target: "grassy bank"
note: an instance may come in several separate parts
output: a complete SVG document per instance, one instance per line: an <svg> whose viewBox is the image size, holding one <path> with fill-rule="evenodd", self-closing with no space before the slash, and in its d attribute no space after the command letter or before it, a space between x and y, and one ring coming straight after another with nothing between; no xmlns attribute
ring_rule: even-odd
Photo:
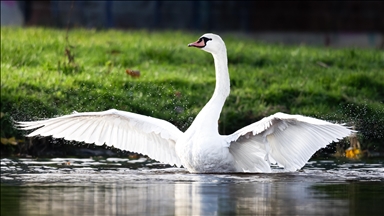
<svg viewBox="0 0 384 216"><path fill-rule="evenodd" d="M100 111L113 108L153 116L171 121L182 130L186 129L213 93L215 79L212 55L192 48L187 48L188 43L196 40L203 32L197 34L172 31L165 32L70 30L66 41L66 30L34 28L19 29L9 28L1 28L1 112L4 114L1 119L1 138L22 137L20 132L14 130L9 122L10 117L19 120L32 120L70 113L74 111ZM227 45L232 92L226 103L221 116L220 125L221 133L228 134L246 125L278 111L313 116L332 121L352 123L360 132L360 138L364 148L376 151L384 148L384 54L383 50L363 49L340 49L263 44L241 37L223 33L222 37ZM141 72L139 77L133 77L127 73L127 69Z"/></svg>

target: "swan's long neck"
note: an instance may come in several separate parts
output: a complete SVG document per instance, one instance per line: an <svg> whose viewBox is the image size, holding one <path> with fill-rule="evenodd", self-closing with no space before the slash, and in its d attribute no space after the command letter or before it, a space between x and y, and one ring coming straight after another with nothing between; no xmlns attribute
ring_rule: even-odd
<svg viewBox="0 0 384 216"><path fill-rule="evenodd" d="M224 49L217 53L213 54L216 76L216 84L214 92L212 97L209 101L200 112L193 123L191 127L195 126L200 128L194 128L200 130L203 134L204 132L212 134L218 132L218 122L224 103L230 92L230 82L228 70L227 59L227 54L224 46Z"/></svg>
<svg viewBox="0 0 384 216"><path fill-rule="evenodd" d="M215 67L216 77L216 85L214 93L210 101L212 101L212 99L219 99L222 103L222 105L219 111L221 112L221 109L224 104L224 103L230 92L230 81L227 63L227 54L225 48L223 51L218 54L213 54Z"/></svg>

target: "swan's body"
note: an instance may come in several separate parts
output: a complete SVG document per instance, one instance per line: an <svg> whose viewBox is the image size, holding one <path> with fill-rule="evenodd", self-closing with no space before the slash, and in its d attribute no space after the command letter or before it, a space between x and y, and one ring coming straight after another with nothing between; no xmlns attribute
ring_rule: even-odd
<svg viewBox="0 0 384 216"><path fill-rule="evenodd" d="M277 113L245 127L230 135L219 135L218 130L218 120L225 101L230 91L230 83L228 71L226 47L222 39L217 35L208 33L202 36L197 42L189 44L188 46L197 47L211 53L214 58L216 74L216 86L213 96L200 112L188 130L183 133L173 125L166 121L142 115L113 109L109 111L76 113L55 118L30 122L18 122L20 128L25 130L38 129L27 136L50 136L100 145L106 144L120 149L144 154L161 162L179 166L183 166L191 172L198 173L221 172L271 172L270 163L273 162L283 166L286 171L294 171L301 168L316 151L330 143L349 135L352 131L344 126L305 116Z"/></svg>

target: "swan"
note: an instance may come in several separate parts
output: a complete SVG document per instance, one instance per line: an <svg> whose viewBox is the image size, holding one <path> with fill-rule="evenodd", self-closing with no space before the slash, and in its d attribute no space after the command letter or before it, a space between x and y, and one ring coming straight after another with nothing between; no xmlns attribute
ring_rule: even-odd
<svg viewBox="0 0 384 216"><path fill-rule="evenodd" d="M320 119L299 115L291 115L279 112L247 126L229 135L220 135L218 131L218 120L225 101L230 92L230 81L227 63L227 53L225 43L218 34L206 33L195 42L188 44L188 47L195 47L212 54L216 73L216 84L213 95L196 117L190 127L184 132L180 131L177 127L167 121L139 114L113 109L100 112L90 112L74 113L53 118L27 122L23 121L16 122L18 128L22 130L35 130L26 136L31 137L39 135L101 145L105 144L123 150L140 153L158 161L179 167L183 166L191 173L219 173L238 172L267 173L272 172L271 163L277 163L286 172L295 171L303 167L313 154L330 143L350 135L353 131L344 125L331 123Z"/></svg>

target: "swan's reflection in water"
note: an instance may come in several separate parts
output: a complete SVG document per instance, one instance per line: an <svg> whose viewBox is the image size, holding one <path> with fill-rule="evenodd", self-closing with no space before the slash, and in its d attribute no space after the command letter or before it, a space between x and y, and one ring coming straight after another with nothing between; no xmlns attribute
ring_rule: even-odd
<svg viewBox="0 0 384 216"><path fill-rule="evenodd" d="M384 187L384 165L382 161L371 163L336 163L332 161L314 161L308 164L301 172L266 174L210 174L206 175L190 174L183 169L175 168L156 169L152 168L130 169L128 164L107 163L110 160L87 160L73 159L70 166L55 165L58 159L47 161L39 161L35 159L14 160L8 159L2 159L0 172L1 188L1 215L153 215L371 215L383 215Z"/></svg>
<svg viewBox="0 0 384 216"><path fill-rule="evenodd" d="M311 192L311 184L298 182L298 183L287 182L283 183L275 183L271 182L267 183L253 182L255 183L229 184L225 184L213 186L211 185L200 185L195 183L188 185L175 185L176 192L181 192L175 194L176 199L175 206L175 215L218 215L222 214L237 215L297 215L301 214L312 215L323 215L321 214L331 215L336 213L339 215L348 215L348 201L329 199L325 201L320 199Z"/></svg>
<svg viewBox="0 0 384 216"><path fill-rule="evenodd" d="M108 185L88 185L84 186L68 185L57 185L18 187L21 195L19 209L21 215L218 215L222 214L235 215L349 215L349 203L348 199L335 198L321 191L313 189L313 183L303 182L269 182L237 183L211 183L181 182L179 183L115 183ZM348 183L343 185L348 188Z"/></svg>

